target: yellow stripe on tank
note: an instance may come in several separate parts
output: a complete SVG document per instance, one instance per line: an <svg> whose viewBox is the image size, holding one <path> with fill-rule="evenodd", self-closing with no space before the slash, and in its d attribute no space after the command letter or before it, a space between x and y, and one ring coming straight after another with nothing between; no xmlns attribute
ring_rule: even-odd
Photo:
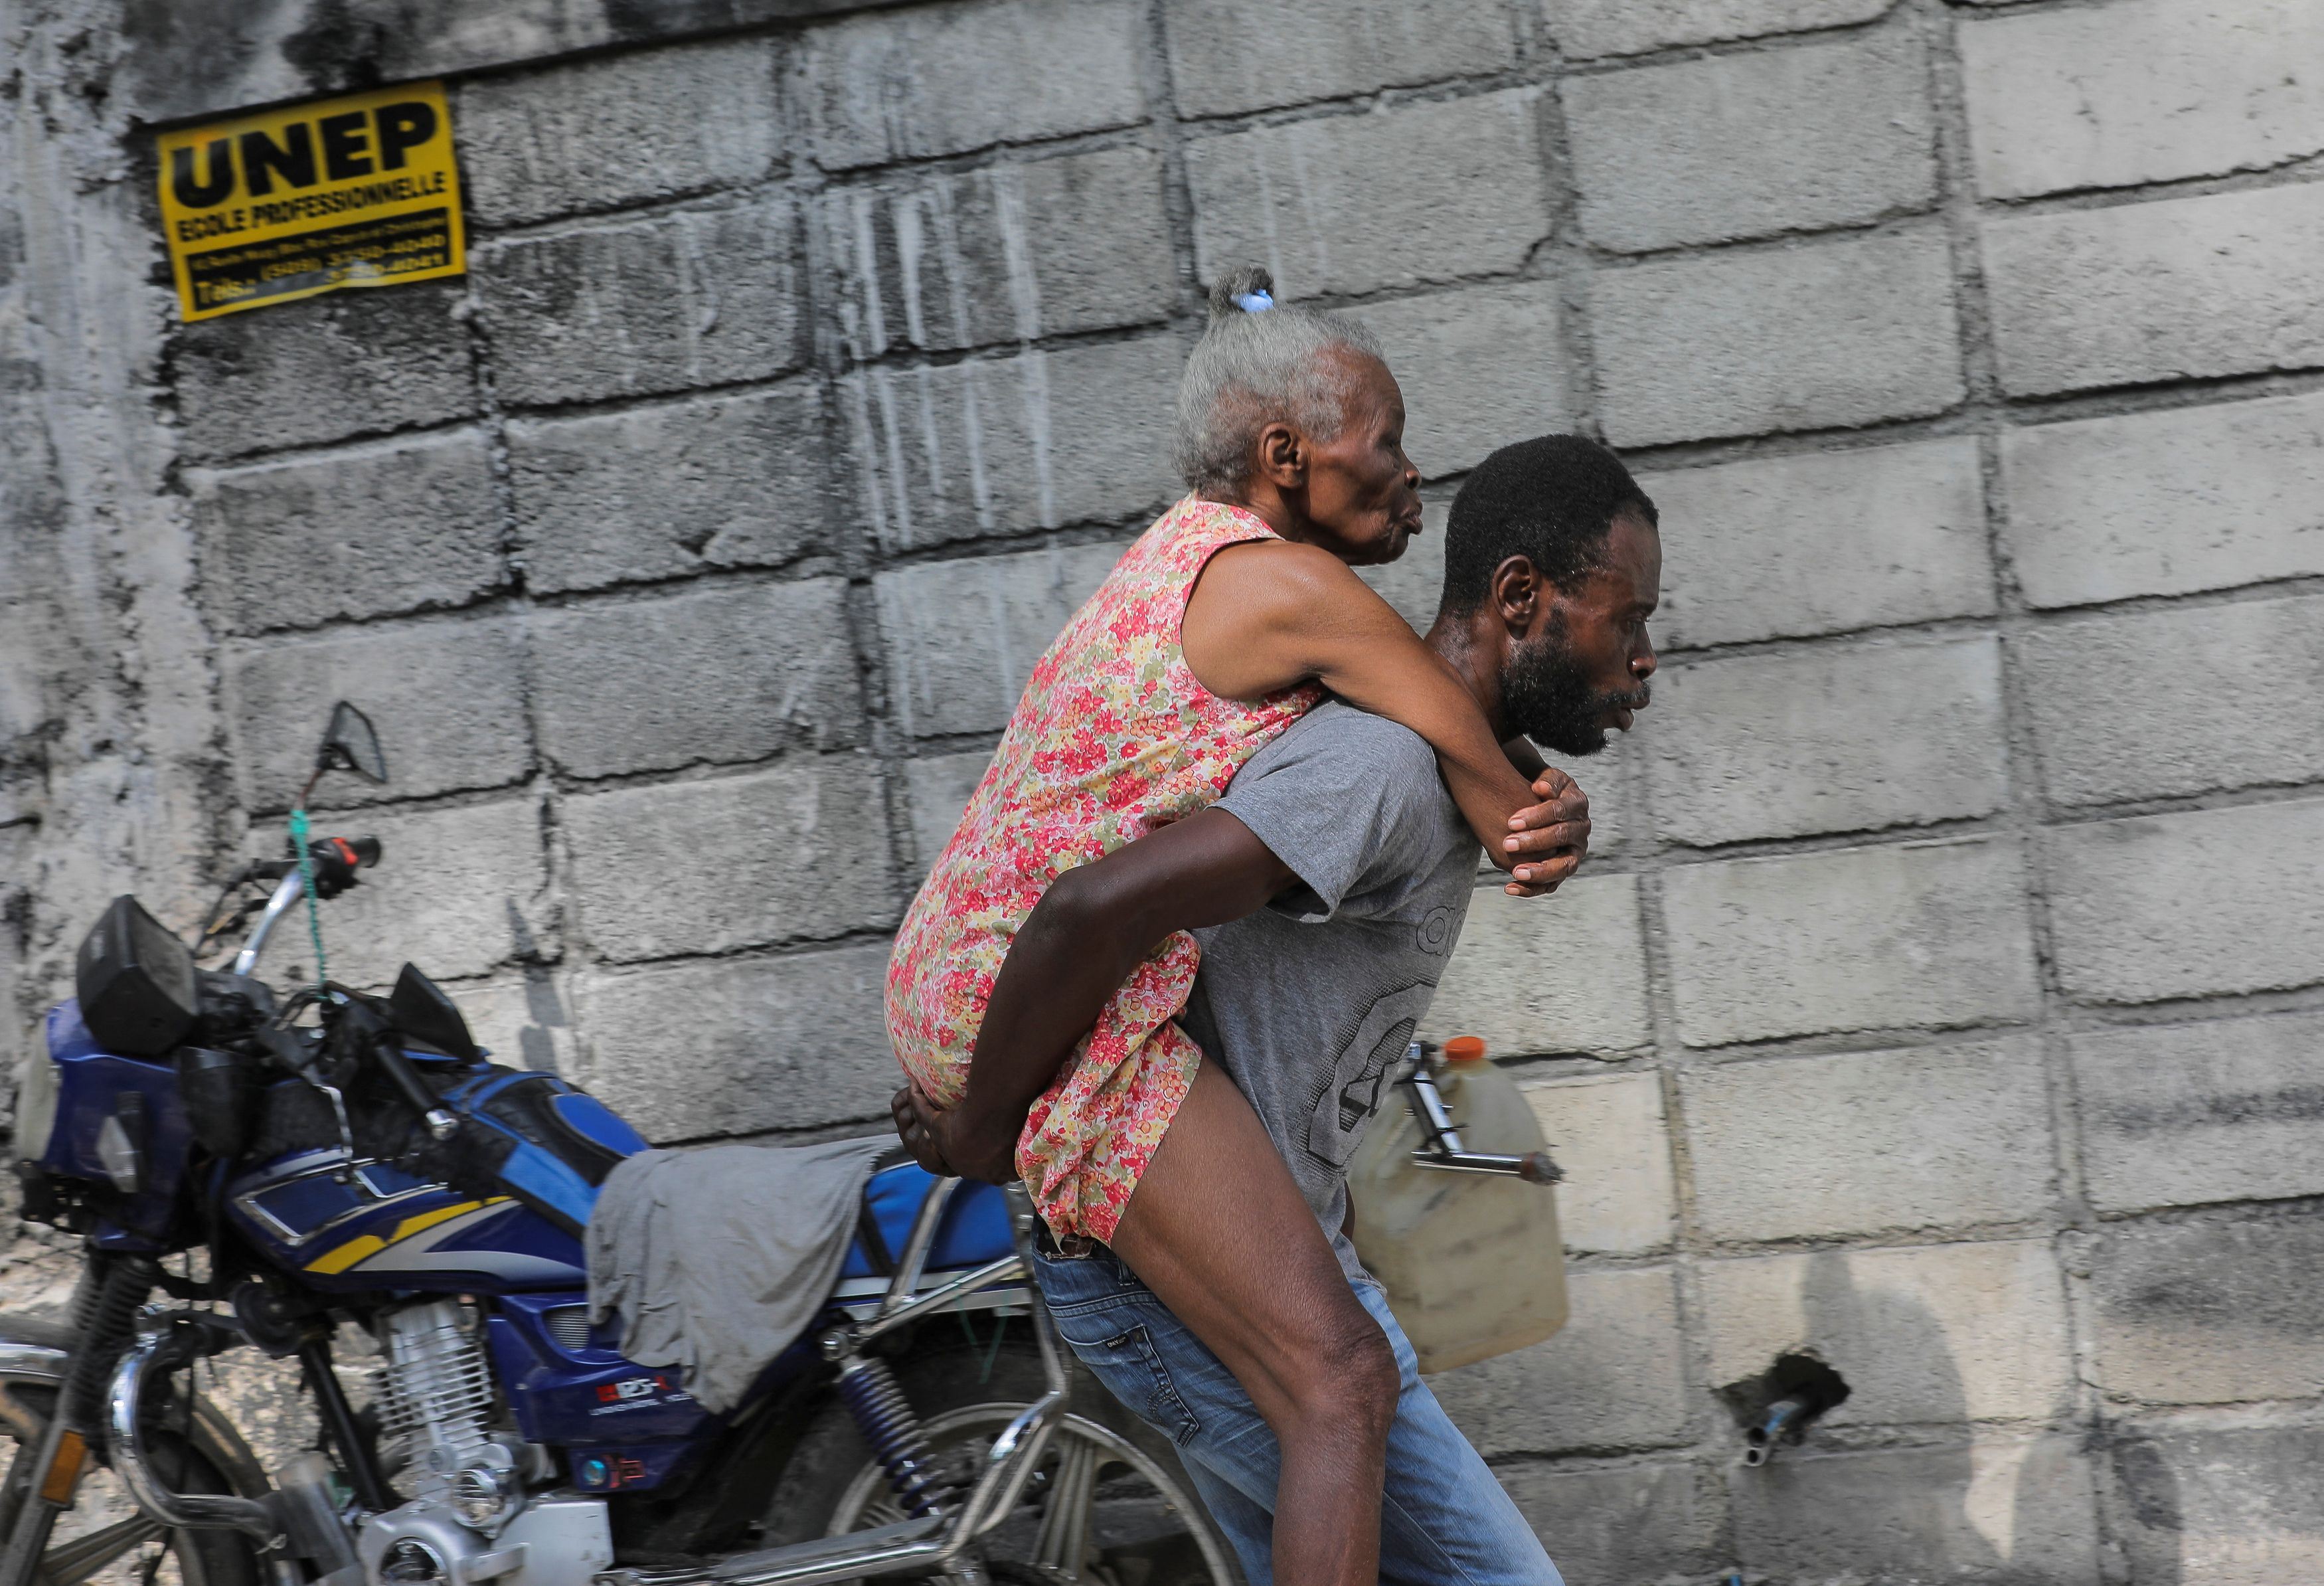
<svg viewBox="0 0 2324 1586"><path fill-rule="evenodd" d="M306 1270L328 1275L340 1274L394 1244L456 1216L510 1201L510 1197L504 1195L452 1204L407 1218L385 1240L373 1234L360 1237L323 1254L307 1265Z"/></svg>

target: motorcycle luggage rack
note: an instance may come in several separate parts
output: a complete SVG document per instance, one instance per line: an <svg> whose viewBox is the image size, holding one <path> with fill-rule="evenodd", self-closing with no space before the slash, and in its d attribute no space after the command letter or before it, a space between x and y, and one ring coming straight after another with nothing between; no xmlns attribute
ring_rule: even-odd
<svg viewBox="0 0 2324 1586"><path fill-rule="evenodd" d="M1046 1392L1009 1424L984 1455L965 1494L936 1513L880 1527L724 1559L706 1565L673 1568L622 1567L597 1572L592 1586L813 1586L870 1576L946 1570L969 1581L986 1578L971 1545L1005 1519L1018 1500L1070 1395L1071 1381L1058 1340L1045 1306L1027 1304L1045 1370ZM960 1181L938 1180L925 1198L902 1256L872 1318L834 1329L825 1339L825 1354L844 1369L873 1338L909 1322L955 1306L999 1284L1024 1282L1032 1268L1036 1217L1022 1185L1006 1186L1014 1252L922 1291L918 1286L940 1222Z"/></svg>
<svg viewBox="0 0 2324 1586"><path fill-rule="evenodd" d="M1422 1131L1425 1144L1409 1154L1415 1166L1434 1170L1513 1176L1541 1185L1552 1185L1563 1180L1563 1172L1544 1150L1518 1156L1473 1152L1467 1150L1435 1082L1429 1060L1436 1048L1431 1044L1414 1040L1406 1048L1407 1072L1397 1082L1408 1092L1412 1113Z"/></svg>

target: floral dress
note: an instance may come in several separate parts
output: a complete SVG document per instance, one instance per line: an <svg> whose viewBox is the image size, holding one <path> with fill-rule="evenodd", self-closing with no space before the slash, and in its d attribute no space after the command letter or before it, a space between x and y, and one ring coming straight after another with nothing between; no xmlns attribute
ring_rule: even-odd
<svg viewBox="0 0 2324 1586"><path fill-rule="evenodd" d="M1230 544L1279 538L1254 513L1188 496L1167 512L1135 542L1038 663L988 770L903 923L890 964L885 1004L890 1035L902 1064L937 1105L954 1105L964 1093L971 1056L995 979L1018 929L1056 877L1214 802L1247 758L1324 697L1312 683L1246 703L1212 696L1189 670L1177 639L1190 589L1211 556ZM1155 947L1114 995L1057 1080L1030 1109L1016 1157L1019 1171L1053 1232L1110 1240L1132 1191L1192 1082L1200 1049L1173 1021L1186 1001L1200 958L1195 939L1182 931Z"/></svg>

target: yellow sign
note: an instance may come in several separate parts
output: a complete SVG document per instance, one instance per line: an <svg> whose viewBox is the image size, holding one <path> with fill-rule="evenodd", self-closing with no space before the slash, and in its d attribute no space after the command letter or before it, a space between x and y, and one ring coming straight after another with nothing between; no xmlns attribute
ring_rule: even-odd
<svg viewBox="0 0 2324 1586"><path fill-rule="evenodd" d="M440 83L426 82L364 93L160 134L160 208L185 320L191 321L342 289L387 285L464 272L465 240L449 115Z"/></svg>

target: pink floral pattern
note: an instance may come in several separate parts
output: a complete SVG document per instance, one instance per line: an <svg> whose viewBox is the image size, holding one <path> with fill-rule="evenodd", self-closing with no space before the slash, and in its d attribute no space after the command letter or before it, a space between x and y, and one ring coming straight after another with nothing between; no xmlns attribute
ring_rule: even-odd
<svg viewBox="0 0 2324 1586"><path fill-rule="evenodd" d="M1323 697L1309 684L1250 704L1213 696L1185 663L1177 636L1191 586L1210 557L1226 545L1277 537L1254 513L1188 496L1136 540L1037 665L988 770L903 923L890 964L885 1007L891 1041L905 1067L940 1106L957 1102L995 977L1019 927L1055 878L1215 801L1245 760ZM1176 1026L1200 961L1194 938L1180 932L1156 947L1115 995L1058 1080L1030 1109L1016 1163L1040 1212L1055 1233L1109 1240L1139 1177L1191 1083L1200 1050Z"/></svg>

